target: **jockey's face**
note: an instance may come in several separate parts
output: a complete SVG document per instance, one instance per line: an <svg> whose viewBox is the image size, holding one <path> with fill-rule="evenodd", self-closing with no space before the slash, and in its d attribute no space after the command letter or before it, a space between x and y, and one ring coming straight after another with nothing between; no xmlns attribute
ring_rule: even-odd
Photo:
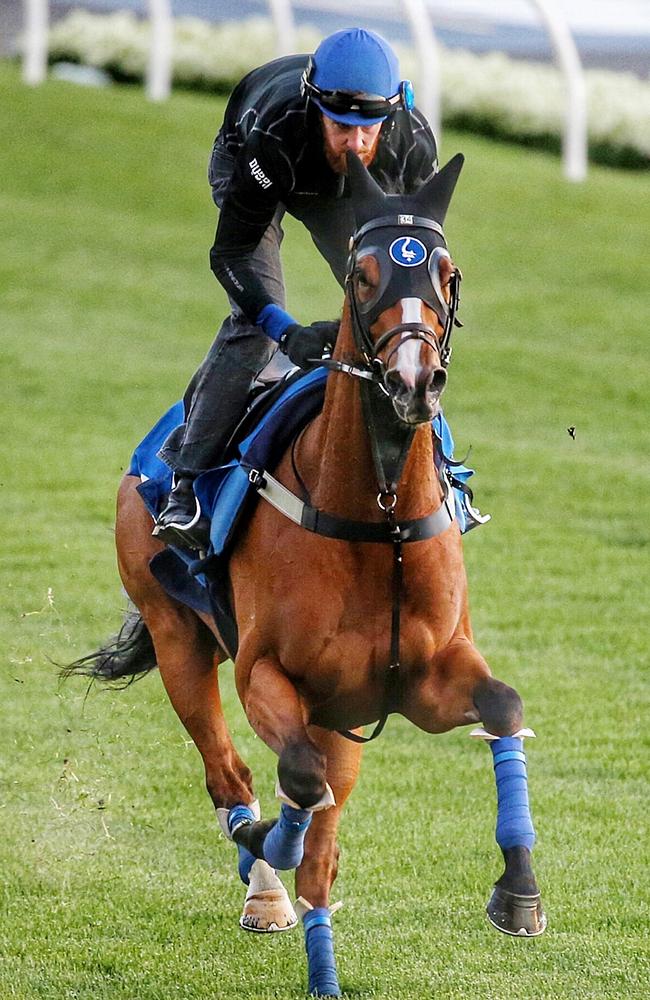
<svg viewBox="0 0 650 1000"><path fill-rule="evenodd" d="M373 160L376 150L382 123L365 126L350 125L337 122L321 113L324 143L324 152L329 165L335 173L342 174L346 172L346 154L349 149L358 155L364 166L368 167Z"/></svg>

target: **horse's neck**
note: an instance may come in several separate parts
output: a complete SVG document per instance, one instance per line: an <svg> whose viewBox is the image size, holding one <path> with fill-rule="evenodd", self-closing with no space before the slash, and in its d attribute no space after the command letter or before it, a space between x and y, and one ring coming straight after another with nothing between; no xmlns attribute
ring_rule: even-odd
<svg viewBox="0 0 650 1000"><path fill-rule="evenodd" d="M309 485L313 505L330 513L359 520L382 520L383 516L377 504L378 485L362 403L360 379L342 373L331 375L328 380L323 410L305 441L305 455L309 469ZM431 512L440 503L441 493L434 466L431 428L427 424L417 429L398 487L397 516L402 519L421 517ZM349 306L346 302L334 358L345 361L359 360L352 333Z"/></svg>

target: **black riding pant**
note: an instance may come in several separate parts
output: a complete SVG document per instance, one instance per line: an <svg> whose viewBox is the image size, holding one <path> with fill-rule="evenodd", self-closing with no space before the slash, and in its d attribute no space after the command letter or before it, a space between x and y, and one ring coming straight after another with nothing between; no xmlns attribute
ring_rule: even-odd
<svg viewBox="0 0 650 1000"><path fill-rule="evenodd" d="M169 436L159 453L161 458L179 474L195 476L218 463L235 428L243 415L251 388L259 372L266 366L277 349L277 345L258 326L252 325L231 299L232 312L224 321L206 357L194 375L184 395L186 421ZM285 294L279 250L283 235L280 223L284 210L279 210L252 257L256 272L275 302L284 307Z"/></svg>

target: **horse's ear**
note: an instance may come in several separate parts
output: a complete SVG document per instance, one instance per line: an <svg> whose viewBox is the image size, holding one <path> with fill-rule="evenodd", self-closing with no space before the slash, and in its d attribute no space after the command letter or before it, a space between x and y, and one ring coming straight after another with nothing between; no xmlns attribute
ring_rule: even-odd
<svg viewBox="0 0 650 1000"><path fill-rule="evenodd" d="M385 204L386 195L370 174L358 156L348 149L346 156L347 162L347 170L352 196L355 219L358 227L383 213Z"/></svg>
<svg viewBox="0 0 650 1000"><path fill-rule="evenodd" d="M421 188L416 192L415 197L422 214L431 217L441 225L443 224L459 175L464 163L464 154L458 153L437 173Z"/></svg>

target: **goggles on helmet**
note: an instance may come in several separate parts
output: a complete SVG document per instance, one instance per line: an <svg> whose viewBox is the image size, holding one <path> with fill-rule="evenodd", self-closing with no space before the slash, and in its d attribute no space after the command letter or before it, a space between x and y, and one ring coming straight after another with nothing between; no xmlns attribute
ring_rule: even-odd
<svg viewBox="0 0 650 1000"><path fill-rule="evenodd" d="M303 93L317 100L318 104L326 111L331 111L336 114L344 114L352 112L371 119L387 117L398 108L405 106L402 89L396 94L388 98L378 95L351 92L342 90L323 90L307 79L305 74L303 78Z"/></svg>
<svg viewBox="0 0 650 1000"><path fill-rule="evenodd" d="M308 64L301 78L301 95L313 100L325 113L330 112L334 115L354 115L370 121L384 119L400 108L411 112L414 106L414 94L411 80L401 80L397 92L389 97L377 94L339 89L334 90L322 88L313 81L314 67L313 57L310 56Z"/></svg>

